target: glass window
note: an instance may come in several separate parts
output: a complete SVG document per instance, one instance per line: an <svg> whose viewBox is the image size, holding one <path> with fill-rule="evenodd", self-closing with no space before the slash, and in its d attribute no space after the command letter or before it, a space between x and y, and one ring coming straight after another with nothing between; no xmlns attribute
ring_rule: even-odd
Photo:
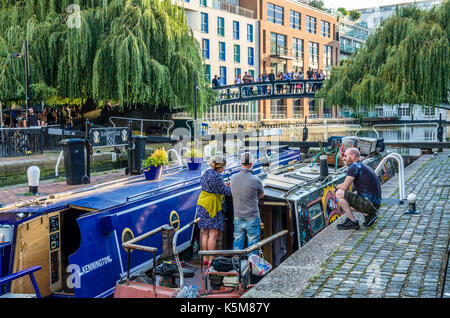
<svg viewBox="0 0 450 318"><path fill-rule="evenodd" d="M204 59L208 59L210 58L209 53L209 39L202 39L202 54Z"/></svg>
<svg viewBox="0 0 450 318"><path fill-rule="evenodd" d="M279 34L271 32L271 54L286 54L287 49L286 48L286 36L284 35Z"/></svg>
<svg viewBox="0 0 450 318"><path fill-rule="evenodd" d="M270 3L268 3L267 6L267 11L268 21L274 23L281 24L279 25L284 25L284 8Z"/></svg>
<svg viewBox="0 0 450 318"><path fill-rule="evenodd" d="M218 35L223 36L225 35L225 33L224 18L222 17L218 17L217 24L217 31Z"/></svg>
<svg viewBox="0 0 450 318"><path fill-rule="evenodd" d="M241 68L235 68L235 79L239 76L237 75L241 75Z"/></svg>
<svg viewBox="0 0 450 318"><path fill-rule="evenodd" d="M301 14L298 12L291 10L290 13L290 27L296 29L300 30L301 28Z"/></svg>
<svg viewBox="0 0 450 318"><path fill-rule="evenodd" d="M255 79L254 73L254 70L249 70L249 76L250 74L253 80Z"/></svg>
<svg viewBox="0 0 450 318"><path fill-rule="evenodd" d="M330 23L322 20L321 23L321 35L325 37L330 37Z"/></svg>
<svg viewBox="0 0 450 318"><path fill-rule="evenodd" d="M324 45L324 50L323 54L324 60L323 59L324 70L325 68L324 73L327 78L328 77L330 73L332 64L332 47L327 45Z"/></svg>
<svg viewBox="0 0 450 318"><path fill-rule="evenodd" d="M205 64L204 67L204 74L205 80L208 82L206 83L211 83L211 66L209 64Z"/></svg>
<svg viewBox="0 0 450 318"><path fill-rule="evenodd" d="M221 85L226 85L226 67L222 66L220 66L220 81Z"/></svg>
<svg viewBox="0 0 450 318"><path fill-rule="evenodd" d="M304 43L303 39L293 38L293 55L300 63L303 67L304 57Z"/></svg>
<svg viewBox="0 0 450 318"><path fill-rule="evenodd" d="M208 14L202 12L201 15L201 32L206 33L208 33Z"/></svg>
<svg viewBox="0 0 450 318"><path fill-rule="evenodd" d="M253 42L253 25L249 24L247 24L247 41L252 42Z"/></svg>
<svg viewBox="0 0 450 318"><path fill-rule="evenodd" d="M313 42L309 42L309 67L317 69L318 67L319 51L318 47L318 43Z"/></svg>
<svg viewBox="0 0 450 318"><path fill-rule="evenodd" d="M306 31L310 33L316 34L316 17L306 16Z"/></svg>
<svg viewBox="0 0 450 318"><path fill-rule="evenodd" d="M234 45L234 62L240 63L240 45Z"/></svg>
<svg viewBox="0 0 450 318"><path fill-rule="evenodd" d="M248 64L250 65L254 65L254 48L250 47L248 49Z"/></svg>
<svg viewBox="0 0 450 318"><path fill-rule="evenodd" d="M219 42L219 60L224 61L225 61L225 42Z"/></svg>
<svg viewBox="0 0 450 318"><path fill-rule="evenodd" d="M207 0L200 0L200 5L206 7L207 7Z"/></svg>
<svg viewBox="0 0 450 318"><path fill-rule="evenodd" d="M239 22L237 21L233 21L233 39L238 40L239 40Z"/></svg>

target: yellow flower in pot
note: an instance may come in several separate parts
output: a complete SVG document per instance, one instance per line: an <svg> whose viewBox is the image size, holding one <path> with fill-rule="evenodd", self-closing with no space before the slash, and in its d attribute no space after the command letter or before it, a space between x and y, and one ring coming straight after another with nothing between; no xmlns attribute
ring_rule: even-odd
<svg viewBox="0 0 450 318"><path fill-rule="evenodd" d="M142 167L144 171L145 178L148 180L158 180L161 176L162 170L162 166L168 164L168 159L167 153L164 148L157 148L151 155L142 161Z"/></svg>

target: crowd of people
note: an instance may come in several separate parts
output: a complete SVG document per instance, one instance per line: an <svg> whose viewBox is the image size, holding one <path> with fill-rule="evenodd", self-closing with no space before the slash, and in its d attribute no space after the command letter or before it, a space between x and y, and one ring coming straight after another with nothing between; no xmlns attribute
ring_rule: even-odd
<svg viewBox="0 0 450 318"><path fill-rule="evenodd" d="M69 129L73 127L73 118L75 117L76 111L75 106L63 105L65 106L60 106L50 109L46 104L41 111L35 112L34 108L30 107L27 111L22 112L13 110L12 112L7 111L2 114L4 128L19 128L40 127L44 127L56 125L63 129Z"/></svg>
<svg viewBox="0 0 450 318"><path fill-rule="evenodd" d="M297 69L291 72L279 72L275 74L273 68L270 73L265 72L261 74L254 79L252 75L246 71L242 77L239 73L235 79L234 84L248 84L269 82L272 83L279 81L308 80L316 80L323 81L326 77L322 70L315 69L315 70L309 67L305 75L301 70ZM283 83L281 84L275 84L275 88L277 95L283 92L290 93L298 93L303 92L302 87L302 83L296 83L290 84ZM257 90L256 95L264 95L271 93L270 90L269 85L256 85ZM322 83L312 83L307 85L305 91L308 92L315 92L322 87ZM244 87L243 92L244 96L255 95L254 86ZM216 75L212 81L213 88L221 87L220 77Z"/></svg>

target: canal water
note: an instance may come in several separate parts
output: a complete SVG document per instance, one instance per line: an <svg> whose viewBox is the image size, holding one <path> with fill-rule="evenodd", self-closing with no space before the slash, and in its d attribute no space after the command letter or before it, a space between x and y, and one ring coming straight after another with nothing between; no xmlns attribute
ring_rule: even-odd
<svg viewBox="0 0 450 318"><path fill-rule="evenodd" d="M385 141L415 141L419 142L428 141L437 141L437 124L432 123L430 124L425 124L378 125L372 126L345 125L312 126L308 127L308 141L325 141L332 136L352 136L376 138L384 138ZM294 127L290 128L282 128L282 133L280 140L285 141L298 140L302 140L303 127ZM388 150L394 151L405 156L420 156L420 149L398 148L389 147ZM444 141L450 140L450 129L444 125Z"/></svg>

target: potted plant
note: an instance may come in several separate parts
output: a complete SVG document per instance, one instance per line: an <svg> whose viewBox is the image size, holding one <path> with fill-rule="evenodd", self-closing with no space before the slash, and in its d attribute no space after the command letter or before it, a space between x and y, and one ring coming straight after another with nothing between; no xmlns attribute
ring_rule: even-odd
<svg viewBox="0 0 450 318"><path fill-rule="evenodd" d="M192 149L188 152L187 152L185 156L186 160L189 170L198 170L201 168L203 160L203 154L199 151L193 148L190 148Z"/></svg>
<svg viewBox="0 0 450 318"><path fill-rule="evenodd" d="M146 180L156 180L160 179L162 171L162 165L168 164L167 157L167 153L164 148L157 148L151 155L142 161L142 166Z"/></svg>

